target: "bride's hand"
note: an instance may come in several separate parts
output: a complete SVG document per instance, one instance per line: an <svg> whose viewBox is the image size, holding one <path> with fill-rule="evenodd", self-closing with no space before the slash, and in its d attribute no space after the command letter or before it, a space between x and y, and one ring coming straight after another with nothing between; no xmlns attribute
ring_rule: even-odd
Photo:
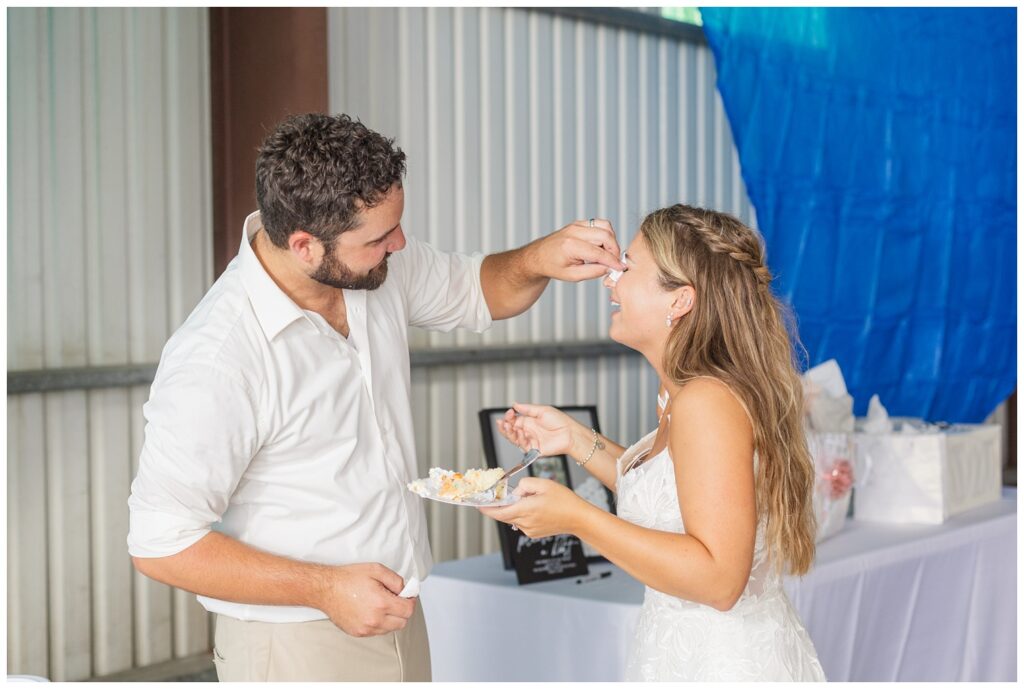
<svg viewBox="0 0 1024 689"><path fill-rule="evenodd" d="M565 413L553 407L527 404L514 404L496 424L499 431L503 436L524 451L534 448L539 449L543 456L570 454L573 445L574 431L584 427Z"/></svg>
<svg viewBox="0 0 1024 689"><path fill-rule="evenodd" d="M515 525L523 534L531 538L539 538L559 534L573 534L587 517L587 510L594 508L564 485L551 480L532 477L524 477L519 482L514 494L521 499L507 506L499 507L479 507L479 511L496 520Z"/></svg>

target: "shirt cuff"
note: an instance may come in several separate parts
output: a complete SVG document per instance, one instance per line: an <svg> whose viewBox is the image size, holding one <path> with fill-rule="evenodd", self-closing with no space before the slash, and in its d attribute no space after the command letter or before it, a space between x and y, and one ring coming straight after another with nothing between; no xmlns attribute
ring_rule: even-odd
<svg viewBox="0 0 1024 689"><path fill-rule="evenodd" d="M130 528L127 540L129 554L133 557L146 558L155 558L171 556L181 552L200 540L213 530L208 526L198 526L192 521L174 517L165 513L146 512L133 509L130 515Z"/></svg>
<svg viewBox="0 0 1024 689"><path fill-rule="evenodd" d="M476 310L474 322L466 326L475 332L480 333L490 328L493 323L493 319L486 301L482 285L481 276L482 264L487 255L478 252L471 255L473 271L472 272L476 290L478 295L478 304Z"/></svg>

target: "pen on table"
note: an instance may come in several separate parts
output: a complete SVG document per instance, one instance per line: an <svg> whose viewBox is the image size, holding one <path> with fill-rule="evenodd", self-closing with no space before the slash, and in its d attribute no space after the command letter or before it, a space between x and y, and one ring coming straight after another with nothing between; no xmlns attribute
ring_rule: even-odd
<svg viewBox="0 0 1024 689"><path fill-rule="evenodd" d="M584 577L576 579L576 584L581 584L585 582L595 581L597 580L606 578L611 576L612 572L610 571L606 571L599 574L594 574Z"/></svg>

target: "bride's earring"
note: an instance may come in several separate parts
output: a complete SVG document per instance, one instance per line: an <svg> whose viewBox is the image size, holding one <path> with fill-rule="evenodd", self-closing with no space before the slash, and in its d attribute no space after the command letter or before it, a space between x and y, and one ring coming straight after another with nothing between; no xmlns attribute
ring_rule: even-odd
<svg viewBox="0 0 1024 689"><path fill-rule="evenodd" d="M666 326L666 327L671 328L673 323L671 317L667 317L665 322Z"/></svg>

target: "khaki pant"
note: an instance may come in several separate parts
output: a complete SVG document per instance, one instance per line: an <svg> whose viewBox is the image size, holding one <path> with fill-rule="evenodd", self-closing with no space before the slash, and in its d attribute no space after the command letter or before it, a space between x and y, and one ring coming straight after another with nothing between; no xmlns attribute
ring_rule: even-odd
<svg viewBox="0 0 1024 689"><path fill-rule="evenodd" d="M356 638L345 633L328 620L291 623L248 622L221 615L216 615L214 660L219 681L431 681L428 637L421 607L418 603L404 630L377 636Z"/></svg>

